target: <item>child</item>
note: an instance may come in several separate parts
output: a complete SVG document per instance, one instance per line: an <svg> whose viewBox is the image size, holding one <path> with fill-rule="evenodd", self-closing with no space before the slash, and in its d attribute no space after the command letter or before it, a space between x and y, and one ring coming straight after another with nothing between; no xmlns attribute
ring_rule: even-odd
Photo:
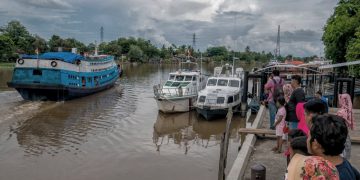
<svg viewBox="0 0 360 180"><path fill-rule="evenodd" d="M287 165L289 164L290 160L290 155L291 155L290 151L291 143L293 140L294 139L298 137L306 137L306 135L302 130L298 129L293 129L288 132L287 145L288 148L286 152L285 151L285 155L287 159Z"/></svg>
<svg viewBox="0 0 360 180"><path fill-rule="evenodd" d="M285 99L283 96L279 96L281 97L277 98L276 104L278 108L277 114L276 114L274 126L276 129L277 142L277 146L272 149L274 151L278 153L281 153L282 151L282 146L283 140L282 138L284 134L283 129L285 125L286 110L285 107Z"/></svg>
<svg viewBox="0 0 360 180"><path fill-rule="evenodd" d="M290 160L296 153L301 154L307 156L311 155L308 153L307 146L307 137L305 136L301 136L293 139L292 140L290 144L289 150L290 152Z"/></svg>

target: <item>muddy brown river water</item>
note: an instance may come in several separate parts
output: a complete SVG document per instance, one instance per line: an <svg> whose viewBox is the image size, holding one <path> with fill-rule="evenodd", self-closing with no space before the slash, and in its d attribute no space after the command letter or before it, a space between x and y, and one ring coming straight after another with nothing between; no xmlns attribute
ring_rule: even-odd
<svg viewBox="0 0 360 180"><path fill-rule="evenodd" d="M207 121L197 116L196 112L183 113L167 115L158 112L155 100L153 98L153 85L167 78L169 72L175 70L175 66L141 65L133 66L127 65L125 71L125 75L118 82L114 88L86 97L64 102L36 102L24 101L17 92L6 87L6 81L11 79L12 69L0 69L0 179L9 180L31 179L36 180L95 180L99 179L114 180L125 179L138 180L143 179L160 180L164 179L181 180L187 179L202 180L213 180L217 178L221 134L225 128L225 120ZM230 166L235 158L241 137L236 133L241 123L240 118L235 116L231 128L232 132L229 149L228 166ZM213 68L208 68L211 74Z"/></svg>

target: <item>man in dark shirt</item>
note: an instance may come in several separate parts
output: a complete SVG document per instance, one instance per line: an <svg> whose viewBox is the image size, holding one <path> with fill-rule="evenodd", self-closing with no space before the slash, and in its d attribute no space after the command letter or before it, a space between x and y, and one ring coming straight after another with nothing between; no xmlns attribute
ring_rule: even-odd
<svg viewBox="0 0 360 180"><path fill-rule="evenodd" d="M297 75L293 75L295 76L292 76L291 85L292 86L294 90L291 95L289 101L286 105L286 119L285 119L289 124L289 128L292 129L296 129L298 125L299 120L296 115L296 107L298 103L306 101L305 100L305 94L302 88L301 87L301 76Z"/></svg>
<svg viewBox="0 0 360 180"><path fill-rule="evenodd" d="M312 125L310 129L310 133L307 140L307 144L308 152L313 155L320 156L329 161L334 165L335 165L339 173L340 180L360 180L360 175L357 169L352 166L346 159L340 156L343 151L345 147L345 143L348 133L348 129L346 125L344 120L339 116L326 114L326 115L315 116L312 121Z"/></svg>

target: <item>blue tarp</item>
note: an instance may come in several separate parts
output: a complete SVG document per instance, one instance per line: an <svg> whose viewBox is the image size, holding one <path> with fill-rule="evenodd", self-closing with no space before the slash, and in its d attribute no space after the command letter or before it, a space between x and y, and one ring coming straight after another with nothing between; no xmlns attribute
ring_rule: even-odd
<svg viewBox="0 0 360 180"><path fill-rule="evenodd" d="M72 63L73 63L77 60L83 60L85 59L83 56L76 54L68 52L47 52L49 53L45 53L38 56L36 55L22 55L22 58L27 59L35 59L39 58L40 59L57 60L61 60L65 62Z"/></svg>

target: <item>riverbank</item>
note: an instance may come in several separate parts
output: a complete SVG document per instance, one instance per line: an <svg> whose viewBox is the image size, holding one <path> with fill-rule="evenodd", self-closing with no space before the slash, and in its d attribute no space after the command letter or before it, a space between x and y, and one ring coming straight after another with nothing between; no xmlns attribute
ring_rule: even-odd
<svg viewBox="0 0 360 180"><path fill-rule="evenodd" d="M0 68L14 68L15 67L15 63L14 63L0 62Z"/></svg>

